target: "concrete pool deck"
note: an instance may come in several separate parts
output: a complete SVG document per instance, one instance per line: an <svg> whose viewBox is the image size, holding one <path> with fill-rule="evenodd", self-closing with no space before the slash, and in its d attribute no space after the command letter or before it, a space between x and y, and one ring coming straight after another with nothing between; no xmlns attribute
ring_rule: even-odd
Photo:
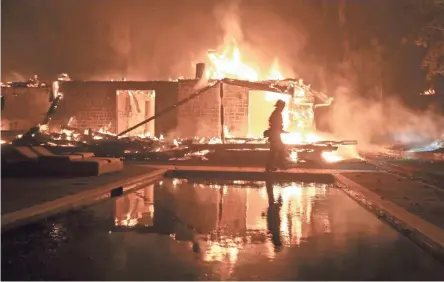
<svg viewBox="0 0 444 282"><path fill-rule="evenodd" d="M272 175L275 180L310 182L318 179L327 181L338 182L340 188L357 201L378 215L399 226L402 231L421 244L429 245L440 256L444 258L444 190L422 183L385 172L375 170L301 169L291 169L281 172L265 173L263 168L253 167L159 165L135 164L126 164L124 172L117 174L100 177L76 179L38 179L2 179L2 230L6 230L34 219L48 216L63 210L87 203L88 199L96 198L118 187L129 187L129 189L137 189L139 184L157 180L167 172L172 173L173 177L200 175L204 177L213 177L215 173L234 179L242 175L261 176Z"/></svg>
<svg viewBox="0 0 444 282"><path fill-rule="evenodd" d="M149 168L126 164L123 172L95 177L59 178L9 178L1 179L1 185L2 223L1 221L2 232L9 229L36 219L48 216L63 210L87 203L87 202L101 197L108 196L111 191L122 188L121 190L130 189L136 189L150 181L156 179L164 174L167 170Z"/></svg>

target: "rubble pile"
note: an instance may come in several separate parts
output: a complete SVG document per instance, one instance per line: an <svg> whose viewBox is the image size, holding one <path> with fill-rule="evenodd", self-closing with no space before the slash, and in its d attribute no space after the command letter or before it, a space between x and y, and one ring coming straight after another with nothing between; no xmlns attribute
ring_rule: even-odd
<svg viewBox="0 0 444 282"><path fill-rule="evenodd" d="M1 82L1 87L44 87L49 86L45 83L40 81L37 75L34 75L34 76L26 81L22 81L6 82Z"/></svg>
<svg viewBox="0 0 444 282"><path fill-rule="evenodd" d="M71 127L69 124L57 130L51 129L46 125L39 125L35 128L23 134L17 135L15 140L11 141L13 145L21 146L37 145L49 147L55 152L91 151L97 156L118 157L131 160L190 160L192 159L205 160L205 156L212 151L204 148L204 150L194 149L191 145L202 144L222 144L221 138L216 138L196 137L189 139L165 139L162 135L158 137L147 135L127 136L129 135L119 136L108 131L108 126L101 128L97 131L89 130L82 130ZM265 139L261 138L227 138L224 143L229 144L265 144Z"/></svg>

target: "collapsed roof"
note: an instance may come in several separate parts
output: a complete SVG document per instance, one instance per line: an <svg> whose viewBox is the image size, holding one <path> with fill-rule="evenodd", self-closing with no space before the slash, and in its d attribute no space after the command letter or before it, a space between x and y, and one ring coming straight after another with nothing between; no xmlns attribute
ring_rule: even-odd
<svg viewBox="0 0 444 282"><path fill-rule="evenodd" d="M329 97L323 93L312 90L310 86L303 83L302 79L295 79L273 80L258 81L252 82L253 81L235 79L227 78L223 78L222 82L229 84L248 88L254 90L272 92L291 95L293 97L297 99L299 98L299 103L308 103L316 105L314 106L326 105L330 105L333 99L332 97ZM299 91L303 91L301 96L296 93Z"/></svg>

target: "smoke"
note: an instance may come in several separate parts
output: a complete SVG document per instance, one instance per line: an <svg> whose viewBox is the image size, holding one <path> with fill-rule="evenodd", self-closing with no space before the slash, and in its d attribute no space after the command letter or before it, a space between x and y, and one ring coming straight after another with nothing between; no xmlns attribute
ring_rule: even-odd
<svg viewBox="0 0 444 282"><path fill-rule="evenodd" d="M334 94L335 97L327 123L328 123L334 136L338 139L353 139L358 141L358 146L360 150L368 150L383 149L383 147L394 142L408 146L423 145L435 140L443 137L444 131L444 118L431 108L424 111L415 111L409 108L397 98L385 98L383 101L372 98L364 98L353 90L353 85L348 85L343 82L338 86Z"/></svg>
<svg viewBox="0 0 444 282"><path fill-rule="evenodd" d="M19 72L14 71L10 71L3 75L2 76L2 81L21 81L23 82L28 80L29 78L24 75L19 73Z"/></svg>
<svg viewBox="0 0 444 282"><path fill-rule="evenodd" d="M240 6L241 0L234 0L228 3L222 4L214 8L214 15L216 19L219 23L223 32L224 38L224 43L229 43L232 38L236 39L238 42L242 43L244 40L244 35L241 27L240 12Z"/></svg>
<svg viewBox="0 0 444 282"><path fill-rule="evenodd" d="M63 1L43 0L37 5L20 5L15 1L9 1L2 14L2 29L3 49L2 75L6 74L10 71L26 72L26 77L35 74L45 80L53 80L58 73L66 72L75 80L107 79L152 80L194 76L195 63L205 61L208 49L214 49L222 45L228 34L237 40L242 49L242 55L250 62L257 62L258 69L268 69L276 56L281 64L293 60L293 55L304 46L305 38L295 23L296 15L277 16L283 11L288 11L296 5L290 2L277 5L265 0L223 1L210 0L204 1L127 1L111 0L106 3L82 0L69 2ZM27 19L27 22L17 21L16 13ZM293 69L288 65L289 72Z"/></svg>

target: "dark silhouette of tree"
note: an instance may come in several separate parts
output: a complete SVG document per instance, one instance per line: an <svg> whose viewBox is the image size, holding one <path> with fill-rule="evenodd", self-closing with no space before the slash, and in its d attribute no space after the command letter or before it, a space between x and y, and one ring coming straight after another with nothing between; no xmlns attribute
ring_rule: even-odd
<svg viewBox="0 0 444 282"><path fill-rule="evenodd" d="M416 15L418 20L418 28L413 33L412 42L418 46L425 49L425 54L422 61L421 67L427 71L427 78L430 80L439 75L444 77L444 0L417 0L412 2L414 15Z"/></svg>

